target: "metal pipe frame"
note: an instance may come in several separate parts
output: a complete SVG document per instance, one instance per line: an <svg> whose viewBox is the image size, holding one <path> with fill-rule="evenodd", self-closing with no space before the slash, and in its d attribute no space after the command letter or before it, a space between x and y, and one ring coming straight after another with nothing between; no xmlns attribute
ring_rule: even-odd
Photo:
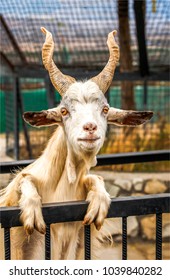
<svg viewBox="0 0 170 280"><path fill-rule="evenodd" d="M160 213L170 213L170 194L166 193L164 194L152 195L148 195L137 197L117 197L111 199L111 205L108 212L107 218L127 217L132 216L136 216ZM84 201L74 201L72 202L64 202L43 204L42 211L45 223L48 224L56 223L69 222L82 221L86 213L88 205L88 202ZM17 205L12 207L1 207L0 212L0 222L3 228L8 228L12 227L21 226L21 223L19 217L20 213L20 209Z"/></svg>
<svg viewBox="0 0 170 280"><path fill-rule="evenodd" d="M99 155L97 157L97 166L111 165L126 164L137 163L146 162L167 161L170 159L170 151L168 150L157 150L155 151L136 152L124 153L113 154ZM2 174L11 172L17 168L23 168L34 162L36 160L30 159L32 160L25 160L6 162L0 162L0 173Z"/></svg>
<svg viewBox="0 0 170 280"><path fill-rule="evenodd" d="M7 33L10 40L13 46L20 58L23 64L26 64L27 62L25 57L18 44L14 36L13 35L13 34L7 24L3 16L2 17L2 13L0 16L0 20L6 32Z"/></svg>

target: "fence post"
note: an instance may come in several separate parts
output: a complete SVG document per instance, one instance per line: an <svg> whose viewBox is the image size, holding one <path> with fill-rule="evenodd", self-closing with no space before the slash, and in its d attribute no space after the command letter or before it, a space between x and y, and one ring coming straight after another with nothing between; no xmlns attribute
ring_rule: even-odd
<svg viewBox="0 0 170 280"><path fill-rule="evenodd" d="M160 213L161 214L156 214L156 260L161 260L162 258L162 214Z"/></svg>
<svg viewBox="0 0 170 280"><path fill-rule="evenodd" d="M122 217L122 260L127 260L127 217Z"/></svg>
<svg viewBox="0 0 170 280"><path fill-rule="evenodd" d="M51 260L51 242L50 229L50 225L46 225L46 229L45 240L45 260Z"/></svg>
<svg viewBox="0 0 170 280"><path fill-rule="evenodd" d="M85 246L84 244L85 250L85 260L90 260L91 258L91 235L90 237L91 233L90 235L91 230L90 225L86 225L85 227L84 225L84 242Z"/></svg>
<svg viewBox="0 0 170 280"><path fill-rule="evenodd" d="M4 238L5 252L5 260L10 260L11 258L11 252L10 248L11 250L10 241L10 228L5 228L4 231Z"/></svg>

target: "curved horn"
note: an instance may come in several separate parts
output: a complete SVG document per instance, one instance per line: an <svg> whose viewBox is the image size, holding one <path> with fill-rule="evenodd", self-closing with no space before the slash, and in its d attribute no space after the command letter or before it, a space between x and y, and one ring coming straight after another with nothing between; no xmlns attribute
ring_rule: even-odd
<svg viewBox="0 0 170 280"><path fill-rule="evenodd" d="M51 81L54 86L61 96L65 94L66 90L68 89L70 85L76 81L73 77L66 75L63 74L57 67L54 62L52 58L54 49L54 43L53 39L52 34L43 27L42 26L41 30L46 36L45 42L42 49L42 57L43 63L46 69L48 70Z"/></svg>
<svg viewBox="0 0 170 280"><path fill-rule="evenodd" d="M104 94L105 94L110 85L111 85L114 74L115 69L117 64L119 60L119 48L115 40L114 35L116 35L117 31L115 30L108 34L108 38L107 43L109 49L110 55L108 62L102 71L96 76L91 79L92 81L96 83Z"/></svg>

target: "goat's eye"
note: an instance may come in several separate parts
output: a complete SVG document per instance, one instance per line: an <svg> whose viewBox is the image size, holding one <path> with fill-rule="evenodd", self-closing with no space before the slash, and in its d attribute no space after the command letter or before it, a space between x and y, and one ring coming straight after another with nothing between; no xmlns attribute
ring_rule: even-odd
<svg viewBox="0 0 170 280"><path fill-rule="evenodd" d="M103 111L104 114L107 114L109 110L109 107L108 106L104 106Z"/></svg>
<svg viewBox="0 0 170 280"><path fill-rule="evenodd" d="M65 108L61 108L61 113L64 117L65 116L68 114L68 110Z"/></svg>

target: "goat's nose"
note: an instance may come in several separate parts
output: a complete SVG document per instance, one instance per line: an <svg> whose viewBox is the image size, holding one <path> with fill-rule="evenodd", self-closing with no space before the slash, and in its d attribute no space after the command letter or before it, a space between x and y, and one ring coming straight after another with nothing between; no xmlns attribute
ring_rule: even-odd
<svg viewBox="0 0 170 280"><path fill-rule="evenodd" d="M87 132L91 132L92 133L97 130L97 125L94 123L89 122L85 124L84 123L83 129Z"/></svg>

